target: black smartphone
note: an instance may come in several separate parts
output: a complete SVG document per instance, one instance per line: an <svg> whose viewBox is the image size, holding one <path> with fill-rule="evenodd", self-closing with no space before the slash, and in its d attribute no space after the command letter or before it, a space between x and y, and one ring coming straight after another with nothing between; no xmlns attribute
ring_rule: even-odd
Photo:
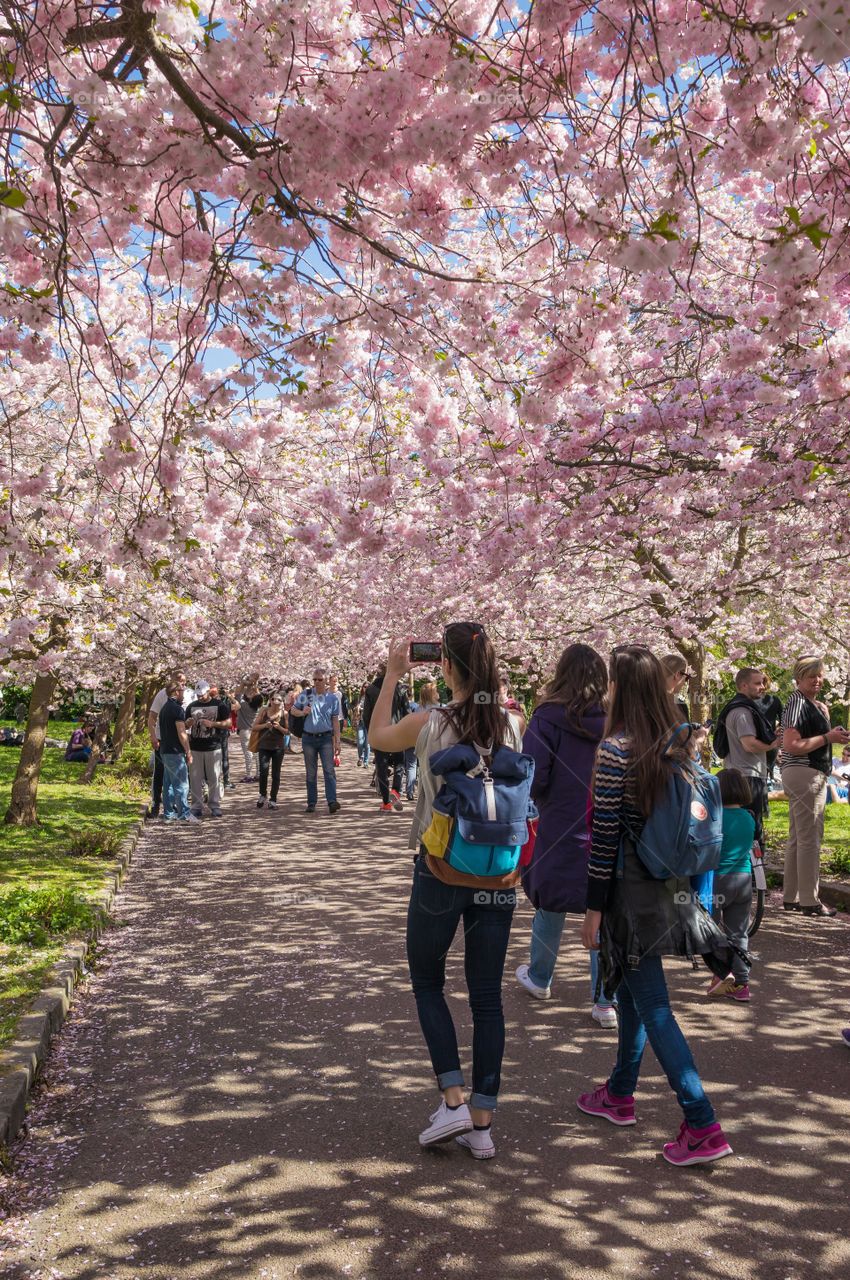
<svg viewBox="0 0 850 1280"><path fill-rule="evenodd" d="M413 664L435 664L440 662L442 658L442 642L412 641L409 648L409 661Z"/></svg>

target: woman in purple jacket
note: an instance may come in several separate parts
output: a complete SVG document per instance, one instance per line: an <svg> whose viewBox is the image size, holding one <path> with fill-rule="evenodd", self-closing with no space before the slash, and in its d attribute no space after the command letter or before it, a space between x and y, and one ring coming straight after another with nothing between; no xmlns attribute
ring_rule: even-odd
<svg viewBox="0 0 850 1280"><path fill-rule="evenodd" d="M521 871L524 891L537 910L533 922L529 964L518 966L516 979L536 998L548 999L566 913L583 915L586 909L587 869L590 847L589 814L591 783L597 747L603 735L608 677L604 661L594 649L584 644L570 644L561 655L553 678L545 688L524 735L523 750L535 758L535 772L532 794L541 814L532 861ZM593 1004L592 1016L603 1026L616 1027L617 1014L600 989L598 1002ZM590 952L592 1000L596 989L598 952Z"/></svg>

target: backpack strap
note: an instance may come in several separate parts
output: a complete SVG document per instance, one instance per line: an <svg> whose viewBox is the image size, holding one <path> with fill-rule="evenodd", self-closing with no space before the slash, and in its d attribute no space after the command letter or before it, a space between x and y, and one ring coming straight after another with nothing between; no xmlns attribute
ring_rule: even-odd
<svg viewBox="0 0 850 1280"><path fill-rule="evenodd" d="M662 756L667 756L677 744L677 741L683 729L688 730L687 734L686 743L690 738L694 728L690 722L681 722L673 731L668 741L665 746Z"/></svg>

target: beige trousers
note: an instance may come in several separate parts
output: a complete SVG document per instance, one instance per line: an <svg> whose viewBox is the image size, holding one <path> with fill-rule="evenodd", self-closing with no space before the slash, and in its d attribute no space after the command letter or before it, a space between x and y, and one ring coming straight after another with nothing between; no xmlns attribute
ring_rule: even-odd
<svg viewBox="0 0 850 1280"><path fill-rule="evenodd" d="M826 775L807 766L793 765L782 768L782 785L789 802L789 837L785 849L783 899L787 902L799 901L802 906L815 906L818 901L821 844L823 839L827 781Z"/></svg>

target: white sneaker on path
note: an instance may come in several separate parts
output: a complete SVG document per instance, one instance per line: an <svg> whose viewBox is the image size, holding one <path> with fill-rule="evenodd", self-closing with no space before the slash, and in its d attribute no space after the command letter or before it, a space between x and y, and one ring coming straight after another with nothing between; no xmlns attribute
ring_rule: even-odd
<svg viewBox="0 0 850 1280"><path fill-rule="evenodd" d="M468 1150L474 1159L483 1160L493 1158L496 1152L489 1129L485 1130L473 1130L458 1137L454 1140L462 1147Z"/></svg>
<svg viewBox="0 0 850 1280"><path fill-rule="evenodd" d="M420 1146L427 1147L446 1142L457 1135L473 1130L473 1122L467 1104L462 1104L455 1109L450 1109L444 1099L430 1118L430 1124L419 1136Z"/></svg>
<svg viewBox="0 0 850 1280"><path fill-rule="evenodd" d="M616 1010L613 1006L605 1006L598 1004L594 1004L592 1011L592 1018L601 1026L605 1028L618 1028L618 1018Z"/></svg>
<svg viewBox="0 0 850 1280"><path fill-rule="evenodd" d="M542 988L536 985L529 977L529 964L522 964L516 970L516 977L520 984L532 995L538 999L549 999L551 995L551 987Z"/></svg>

